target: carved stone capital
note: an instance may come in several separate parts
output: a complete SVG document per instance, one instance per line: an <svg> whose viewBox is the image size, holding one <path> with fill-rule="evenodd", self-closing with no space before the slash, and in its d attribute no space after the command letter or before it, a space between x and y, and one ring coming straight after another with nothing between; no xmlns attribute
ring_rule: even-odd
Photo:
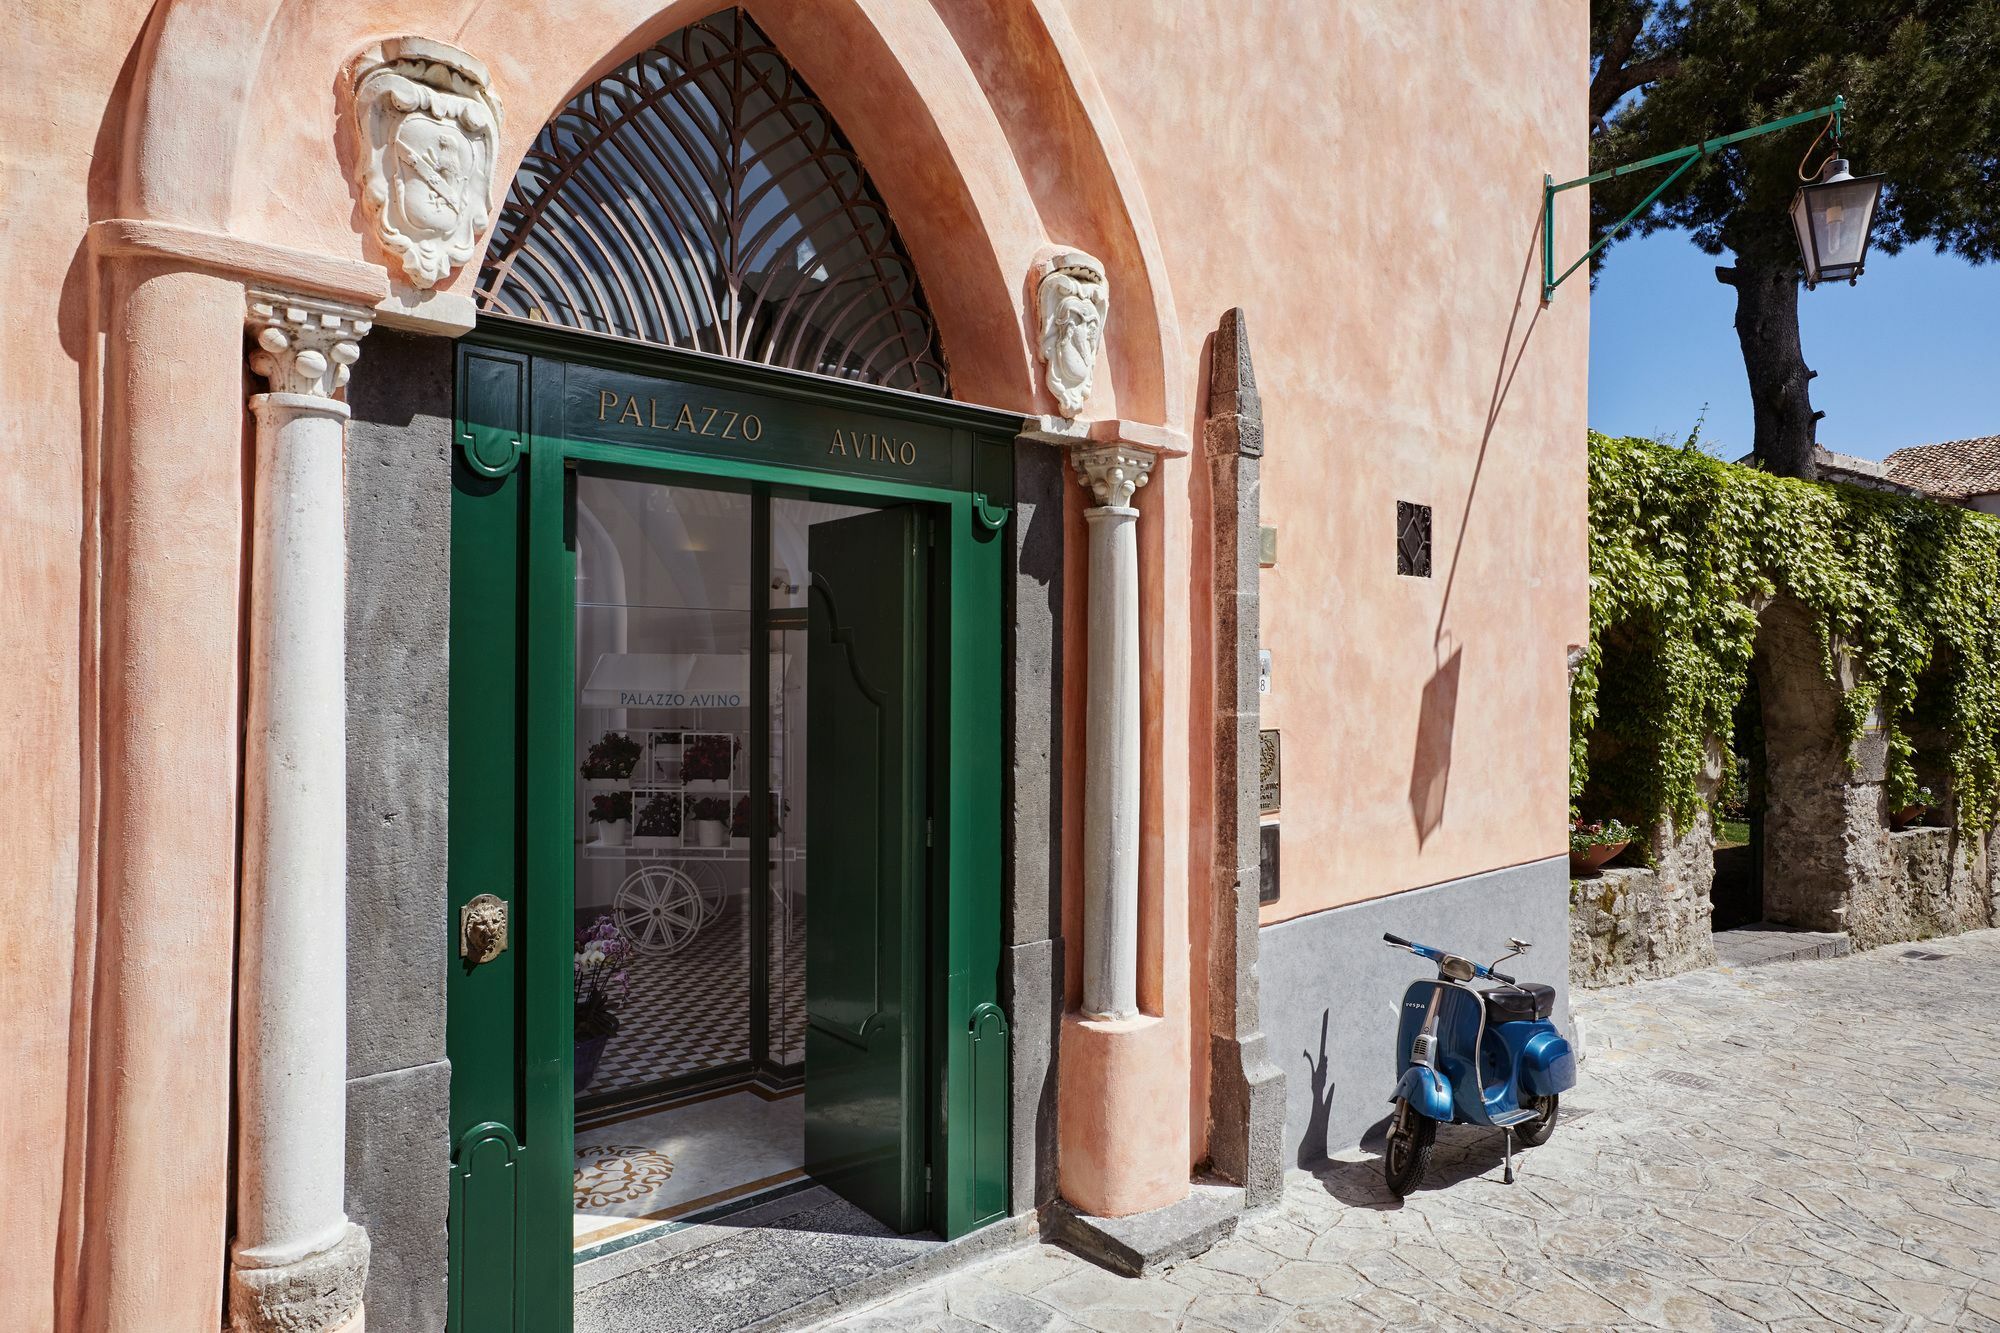
<svg viewBox="0 0 2000 1333"><path fill-rule="evenodd" d="M1071 455L1083 486L1091 491L1099 506L1120 508L1129 507L1137 489L1145 485L1157 460L1155 452L1124 443L1074 449Z"/></svg>
<svg viewBox="0 0 2000 1333"><path fill-rule="evenodd" d="M483 63L455 47L420 36L390 38L362 55L352 67L351 107L359 148L356 169L362 205L381 247L396 259L410 285L430 289L471 258L491 216L491 195L502 108Z"/></svg>
<svg viewBox="0 0 2000 1333"><path fill-rule="evenodd" d="M1103 264L1080 250L1053 251L1038 265L1037 302L1039 356L1047 365L1045 380L1064 417L1076 418L1090 396L1108 314L1109 291Z"/></svg>
<svg viewBox="0 0 2000 1333"><path fill-rule="evenodd" d="M252 290L247 297L247 321L257 346L250 356L250 369L268 380L271 391L329 398L349 380L349 369L359 356L359 341L372 329L373 311L321 299Z"/></svg>

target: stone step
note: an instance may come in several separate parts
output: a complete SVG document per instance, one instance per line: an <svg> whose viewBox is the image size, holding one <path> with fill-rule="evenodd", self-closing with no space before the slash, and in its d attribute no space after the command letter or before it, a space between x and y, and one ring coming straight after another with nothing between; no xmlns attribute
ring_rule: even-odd
<svg viewBox="0 0 2000 1333"><path fill-rule="evenodd" d="M1713 938L1719 965L1730 967L1754 967L1784 962L1843 957L1852 953L1850 938L1847 933L1809 931L1768 922L1757 923L1716 933Z"/></svg>

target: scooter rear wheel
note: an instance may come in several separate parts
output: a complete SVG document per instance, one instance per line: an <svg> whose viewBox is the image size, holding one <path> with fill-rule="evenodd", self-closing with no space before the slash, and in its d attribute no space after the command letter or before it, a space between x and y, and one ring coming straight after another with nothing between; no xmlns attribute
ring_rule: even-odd
<svg viewBox="0 0 2000 1333"><path fill-rule="evenodd" d="M1383 1161L1385 1181L1391 1193L1400 1198L1417 1189L1426 1175L1432 1158L1437 1121L1413 1109L1407 1109L1407 1120L1401 1129L1392 1131L1386 1143Z"/></svg>
<svg viewBox="0 0 2000 1333"><path fill-rule="evenodd" d="M1524 1122L1514 1128L1516 1141L1527 1147L1539 1146L1548 1140L1556 1125L1559 1107L1559 1095L1550 1094L1543 1097L1531 1099L1529 1105L1539 1113L1536 1119Z"/></svg>

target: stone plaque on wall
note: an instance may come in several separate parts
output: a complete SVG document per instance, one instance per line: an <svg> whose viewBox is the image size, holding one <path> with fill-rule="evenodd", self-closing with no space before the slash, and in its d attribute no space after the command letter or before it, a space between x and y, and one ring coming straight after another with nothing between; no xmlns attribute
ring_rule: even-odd
<svg viewBox="0 0 2000 1333"><path fill-rule="evenodd" d="M1260 812L1267 814L1277 812L1281 803L1280 752L1280 738L1278 729L1260 730Z"/></svg>
<svg viewBox="0 0 2000 1333"><path fill-rule="evenodd" d="M1260 875L1259 904L1268 904L1278 900L1280 891L1279 872L1279 825L1274 822L1260 824Z"/></svg>

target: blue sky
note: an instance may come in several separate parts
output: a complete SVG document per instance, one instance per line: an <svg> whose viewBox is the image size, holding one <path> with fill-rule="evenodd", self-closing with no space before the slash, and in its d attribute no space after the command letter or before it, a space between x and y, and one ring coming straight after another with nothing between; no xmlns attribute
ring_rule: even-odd
<svg viewBox="0 0 2000 1333"><path fill-rule="evenodd" d="M1800 292L1805 362L1820 374L1812 384L1813 405L1827 414L1819 424L1818 441L1828 448L1876 460L1906 445L2000 433L2000 263L1974 267L1925 247L1893 257L1873 252L1861 281ZM1748 388L1734 326L1734 292L1714 280L1715 257L1702 254L1678 231L1615 242L1592 300L1589 425L1607 433L1683 439L1706 403L1705 441L1728 458L1748 453L1753 433ZM1556 301L1572 300L1585 280L1581 271L1558 290Z"/></svg>

